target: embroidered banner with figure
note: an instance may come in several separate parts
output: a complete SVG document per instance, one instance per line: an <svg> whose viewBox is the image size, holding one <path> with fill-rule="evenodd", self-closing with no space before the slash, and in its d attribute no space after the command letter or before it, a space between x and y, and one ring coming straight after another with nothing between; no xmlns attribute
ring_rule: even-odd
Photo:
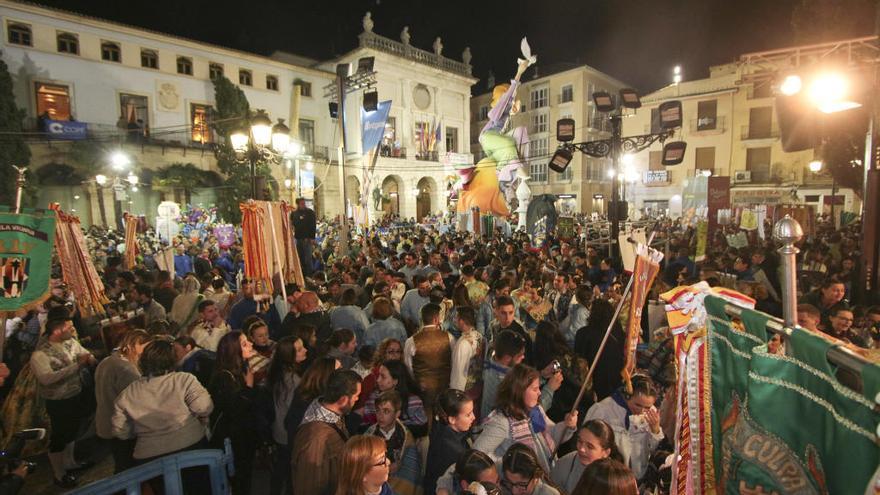
<svg viewBox="0 0 880 495"><path fill-rule="evenodd" d="M43 213L39 212L16 214L6 212L0 214L0 311L13 311L35 305L43 301L48 295L52 252L55 239L55 217L51 212Z"/></svg>

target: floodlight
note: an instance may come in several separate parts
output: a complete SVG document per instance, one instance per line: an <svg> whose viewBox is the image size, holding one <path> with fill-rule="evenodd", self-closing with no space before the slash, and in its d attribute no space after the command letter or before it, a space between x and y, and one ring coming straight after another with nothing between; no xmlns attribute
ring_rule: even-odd
<svg viewBox="0 0 880 495"><path fill-rule="evenodd" d="M619 93L621 100L622 107L636 109L641 107L640 97L639 96L635 89L629 88L620 89Z"/></svg>
<svg viewBox="0 0 880 495"><path fill-rule="evenodd" d="M817 173L821 171L823 164L821 160L815 160L811 161L808 165L809 169L812 173Z"/></svg>
<svg viewBox="0 0 880 495"><path fill-rule="evenodd" d="M787 96L792 96L800 92L802 87L802 81L800 76L792 74L787 76L783 81L780 86L780 92Z"/></svg>
<svg viewBox="0 0 880 495"><path fill-rule="evenodd" d="M338 118L338 103L336 102L329 102L328 106L329 108L329 112L331 119L335 119Z"/></svg>
<svg viewBox="0 0 880 495"><path fill-rule="evenodd" d="M683 161L687 145L685 141L675 141L664 144L661 165L667 166L678 165Z"/></svg>
<svg viewBox="0 0 880 495"><path fill-rule="evenodd" d="M569 142L574 140L575 136L575 120L570 118L565 118L557 121L557 127L556 136L558 141L563 142Z"/></svg>
<svg viewBox="0 0 880 495"><path fill-rule="evenodd" d="M594 92L592 96L594 103L598 112L606 113L614 110L615 106L613 98L609 93L604 91Z"/></svg>
<svg viewBox="0 0 880 495"><path fill-rule="evenodd" d="M808 90L808 98L818 109L824 113L833 113L857 108L862 106L860 103L847 99L849 87L849 82L843 74L835 73L821 74L812 81Z"/></svg>
<svg viewBox="0 0 880 495"><path fill-rule="evenodd" d="M683 121L682 112L682 106L680 101L675 100L660 103L659 110L660 128L666 130L673 129L681 126Z"/></svg>
<svg viewBox="0 0 880 495"><path fill-rule="evenodd" d="M99 174L95 176L95 180L98 185L102 186L106 184L108 180L106 176L102 174Z"/></svg>
<svg viewBox="0 0 880 495"><path fill-rule="evenodd" d="M559 173L563 173L567 168L573 157L573 155L571 151L565 148L559 148L552 157L549 163L549 168Z"/></svg>

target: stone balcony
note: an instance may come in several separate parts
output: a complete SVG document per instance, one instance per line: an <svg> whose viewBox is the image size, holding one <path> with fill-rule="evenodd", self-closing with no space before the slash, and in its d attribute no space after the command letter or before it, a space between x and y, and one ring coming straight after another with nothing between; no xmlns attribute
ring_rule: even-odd
<svg viewBox="0 0 880 495"><path fill-rule="evenodd" d="M472 76L472 68L470 64L455 60L397 41L387 38L372 32L364 31L359 36L360 47L369 48L443 70L467 77Z"/></svg>

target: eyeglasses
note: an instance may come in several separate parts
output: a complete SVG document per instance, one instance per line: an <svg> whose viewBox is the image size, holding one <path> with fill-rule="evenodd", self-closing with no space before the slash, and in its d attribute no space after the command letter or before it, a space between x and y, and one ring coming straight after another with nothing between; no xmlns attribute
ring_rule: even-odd
<svg viewBox="0 0 880 495"><path fill-rule="evenodd" d="M515 488L523 490L527 489L531 483L531 481L525 482L512 482L506 479L502 479L501 482L502 486L503 486L509 490L511 490Z"/></svg>

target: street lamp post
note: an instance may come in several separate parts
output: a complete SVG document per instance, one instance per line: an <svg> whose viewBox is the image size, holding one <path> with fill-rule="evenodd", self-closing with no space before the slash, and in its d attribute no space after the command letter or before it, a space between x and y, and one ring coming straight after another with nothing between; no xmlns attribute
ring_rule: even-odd
<svg viewBox="0 0 880 495"><path fill-rule="evenodd" d="M830 214L832 222L832 225L836 228L837 223L835 217L836 189L836 181L835 177L833 173L831 173L832 184L831 189ZM809 163L809 168L811 172L816 173L820 172L823 166L823 162L819 160L814 160Z"/></svg>
<svg viewBox="0 0 880 495"><path fill-rule="evenodd" d="M258 162L268 160L277 162L290 148L290 142L289 128L283 123L283 119L278 119L278 123L273 126L267 114L262 110L257 110L256 115L251 119L249 128L243 128L230 135L230 140L232 147L236 154L236 161L248 164L250 168L251 188L251 199L259 199L257 188L256 166Z"/></svg>

